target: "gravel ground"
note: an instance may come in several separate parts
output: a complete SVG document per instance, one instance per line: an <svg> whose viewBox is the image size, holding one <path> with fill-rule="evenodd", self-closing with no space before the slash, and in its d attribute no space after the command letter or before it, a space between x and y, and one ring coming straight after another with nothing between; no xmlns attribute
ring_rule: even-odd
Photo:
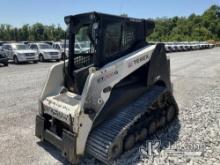
<svg viewBox="0 0 220 165"><path fill-rule="evenodd" d="M172 82L174 83L174 93L180 109L179 119L174 122L167 128L159 132L151 138L153 143L160 142L160 149L157 155L146 155L147 149L145 144L141 145L142 151L139 150L140 146L135 147L134 149L122 155L120 159L115 162L115 164L136 164L140 165L145 164L220 164L220 137L219 133L220 127L220 75L220 48L214 48L216 49L189 52L173 53L169 54L171 61ZM12 64L7 67L0 67L0 123L0 164L8 164L27 165L31 164L48 165L68 164L61 156L59 151L50 145L41 143L34 135L35 116L37 113L37 100L45 80L48 70L54 63L49 63L30 64L16 65ZM88 156L82 160L81 164L101 164Z"/></svg>

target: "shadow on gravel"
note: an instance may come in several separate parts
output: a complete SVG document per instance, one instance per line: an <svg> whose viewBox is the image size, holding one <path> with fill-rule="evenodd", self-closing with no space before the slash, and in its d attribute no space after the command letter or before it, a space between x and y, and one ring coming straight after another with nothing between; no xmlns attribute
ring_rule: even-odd
<svg viewBox="0 0 220 165"><path fill-rule="evenodd" d="M2 65L4 64L0 64L0 68L3 67L1 68L5 67L9 67L7 66Z"/></svg>
<svg viewBox="0 0 220 165"><path fill-rule="evenodd" d="M44 142L40 141L36 143L46 151L57 160L64 165L70 165L67 160L63 157L62 156L60 151L51 144L45 141Z"/></svg>
<svg viewBox="0 0 220 165"><path fill-rule="evenodd" d="M36 64L38 63L30 62L32 61L28 62L19 62L19 64L16 64L12 61L7 62L10 64L8 65L12 65L12 64L17 66L22 65L31 65Z"/></svg>

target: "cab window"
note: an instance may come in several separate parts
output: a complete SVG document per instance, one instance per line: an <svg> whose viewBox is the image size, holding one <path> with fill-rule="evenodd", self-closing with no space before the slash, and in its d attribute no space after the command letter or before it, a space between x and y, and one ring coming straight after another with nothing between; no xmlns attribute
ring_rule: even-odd
<svg viewBox="0 0 220 165"><path fill-rule="evenodd" d="M135 26L132 24L127 23L125 27L123 29L122 36L122 40L121 49L124 50L128 49L128 48L134 44L136 40L135 36L136 30Z"/></svg>
<svg viewBox="0 0 220 165"><path fill-rule="evenodd" d="M55 49L60 49L59 45L58 44L54 44L53 47Z"/></svg>
<svg viewBox="0 0 220 165"><path fill-rule="evenodd" d="M4 44L3 49L8 50L12 50L12 47L9 45L5 45Z"/></svg>
<svg viewBox="0 0 220 165"><path fill-rule="evenodd" d="M60 49L60 46L57 44L56 43L55 49Z"/></svg>
<svg viewBox="0 0 220 165"><path fill-rule="evenodd" d="M3 45L2 48L4 50L8 50L8 49L7 45Z"/></svg>
<svg viewBox="0 0 220 165"><path fill-rule="evenodd" d="M116 21L107 24L105 29L104 46L105 57L108 58L114 57L120 55L120 53L126 51L134 45L137 39L135 33L136 33L136 29L134 25L126 22L125 23Z"/></svg>
<svg viewBox="0 0 220 165"><path fill-rule="evenodd" d="M113 23L112 22L110 23L106 26L105 35L104 40L105 38L104 45L105 45L104 48L105 56L108 57L112 56L119 52L120 51L121 31L122 25L121 27L121 22L117 22Z"/></svg>
<svg viewBox="0 0 220 165"><path fill-rule="evenodd" d="M31 45L30 48L35 50L38 49L37 45Z"/></svg>

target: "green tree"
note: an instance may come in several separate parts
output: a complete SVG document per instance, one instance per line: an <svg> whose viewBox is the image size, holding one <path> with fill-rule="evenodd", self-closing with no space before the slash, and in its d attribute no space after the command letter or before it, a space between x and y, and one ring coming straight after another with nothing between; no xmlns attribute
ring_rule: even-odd
<svg viewBox="0 0 220 165"><path fill-rule="evenodd" d="M188 17L174 17L169 19L165 18L158 18L155 20L155 24L156 24L154 33L150 35L150 40L161 41L184 41L189 40L187 41L198 40L202 41L207 40L220 40L220 18L217 13L220 11L220 6L214 5L213 5L201 15L192 14Z"/></svg>

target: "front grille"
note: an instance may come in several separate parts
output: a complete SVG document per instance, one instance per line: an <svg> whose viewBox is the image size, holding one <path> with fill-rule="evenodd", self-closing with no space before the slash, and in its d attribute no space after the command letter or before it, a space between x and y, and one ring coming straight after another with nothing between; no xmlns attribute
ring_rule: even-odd
<svg viewBox="0 0 220 165"><path fill-rule="evenodd" d="M50 52L50 55L58 55L58 52Z"/></svg>
<svg viewBox="0 0 220 165"><path fill-rule="evenodd" d="M36 54L34 53L25 53L26 56L34 56Z"/></svg>

